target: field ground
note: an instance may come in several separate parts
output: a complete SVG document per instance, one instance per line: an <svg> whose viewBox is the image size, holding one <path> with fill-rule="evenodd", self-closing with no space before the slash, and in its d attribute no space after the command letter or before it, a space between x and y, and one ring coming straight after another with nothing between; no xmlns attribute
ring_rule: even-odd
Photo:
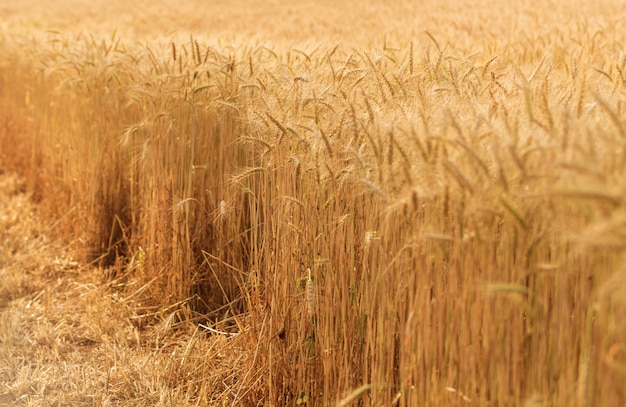
<svg viewBox="0 0 626 407"><path fill-rule="evenodd" d="M226 367L242 356L236 342L216 345L220 338L207 338L205 334L199 333L191 322L181 323L173 318L146 329L141 321L147 315L138 315L121 294L122 290L114 281L104 281L101 270L82 265L67 256L66 249L48 237L53 222L42 221L29 195L25 193L24 183L15 175L1 174L0 179L0 337L0 406L24 406L191 405L198 395L192 388L198 379L218 382L211 397L217 398L223 381L236 369ZM185 357L203 360L204 368L196 362L194 371L186 371ZM171 389L183 370L185 377L185 390ZM220 348L220 355L211 351Z"/></svg>
<svg viewBox="0 0 626 407"><path fill-rule="evenodd" d="M120 311L120 306L102 293L101 278L85 271L75 262L63 256L63 249L47 238L45 222L38 218L37 209L25 193L23 183L15 176L3 174L0 183L0 214L2 253L0 258L1 274L1 357L2 363L0 404L5 405L46 405L91 404L96 401L105 401L101 394L107 376L102 355L103 339L111 334L120 335L128 321L110 318L111 312Z"/></svg>
<svg viewBox="0 0 626 407"><path fill-rule="evenodd" d="M384 1L188 1L184 2L100 0L0 1L0 404L22 406L360 405L365 406L626 406L626 166L626 8L621 1L554 0Z"/></svg>

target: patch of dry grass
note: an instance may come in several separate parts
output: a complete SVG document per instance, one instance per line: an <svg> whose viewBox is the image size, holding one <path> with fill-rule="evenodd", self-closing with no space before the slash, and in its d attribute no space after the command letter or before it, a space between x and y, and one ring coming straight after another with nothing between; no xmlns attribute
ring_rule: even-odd
<svg viewBox="0 0 626 407"><path fill-rule="evenodd" d="M3 175L0 179L0 226L3 252L0 273L0 400L3 405L21 406L88 405L121 405L136 406L209 404L215 401L235 400L245 395L253 400L255 388L240 389L240 378L249 373L244 370L249 353L242 348L249 343L248 333L240 332L211 336L194 322L196 318L188 311L179 310L154 316L138 313L139 307L131 298L135 282L105 281L101 270L80 265L64 254L62 248L48 239L47 221L42 224L21 180L14 176Z"/></svg>

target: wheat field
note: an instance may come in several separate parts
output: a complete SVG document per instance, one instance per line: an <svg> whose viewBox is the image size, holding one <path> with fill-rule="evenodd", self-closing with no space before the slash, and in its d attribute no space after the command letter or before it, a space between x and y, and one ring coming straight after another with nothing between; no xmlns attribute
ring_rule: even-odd
<svg viewBox="0 0 626 407"><path fill-rule="evenodd" d="M383 1L195 1L95 1L7 2L0 0L0 149L1 235L0 401L12 405L69 405L468 406L626 406L626 201L626 8L618 1Z"/></svg>

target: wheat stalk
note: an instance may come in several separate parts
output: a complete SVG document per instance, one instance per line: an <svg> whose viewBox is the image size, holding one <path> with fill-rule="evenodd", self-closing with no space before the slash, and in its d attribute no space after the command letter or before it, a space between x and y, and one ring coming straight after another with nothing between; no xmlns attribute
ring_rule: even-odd
<svg viewBox="0 0 626 407"><path fill-rule="evenodd" d="M312 317L315 313L315 291L314 282L312 278L310 268L307 268L307 277L305 290L306 300L306 305L308 314Z"/></svg>

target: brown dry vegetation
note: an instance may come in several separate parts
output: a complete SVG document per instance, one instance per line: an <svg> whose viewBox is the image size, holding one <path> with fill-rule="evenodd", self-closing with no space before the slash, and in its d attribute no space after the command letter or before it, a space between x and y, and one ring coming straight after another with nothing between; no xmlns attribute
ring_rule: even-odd
<svg viewBox="0 0 626 407"><path fill-rule="evenodd" d="M122 2L56 2L43 6L3 2L0 71L0 164L4 171L19 173L24 181L3 180L2 239L1 400L18 405L350 405L480 405L613 406L626 404L626 263L626 216L625 35L622 5L609 1L475 1L464 2L347 1L338 6L333 2L188 2L175 9L160 1L138 2L130 9Z"/></svg>

